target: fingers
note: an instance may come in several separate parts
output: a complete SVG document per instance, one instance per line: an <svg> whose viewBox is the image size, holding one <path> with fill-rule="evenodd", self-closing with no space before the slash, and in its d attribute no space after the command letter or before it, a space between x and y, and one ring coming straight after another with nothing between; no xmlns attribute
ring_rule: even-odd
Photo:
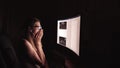
<svg viewBox="0 0 120 68"><path fill-rule="evenodd" d="M40 32L39 30L35 36L36 39L40 40L42 38L43 34L43 29L40 30Z"/></svg>
<svg viewBox="0 0 120 68"><path fill-rule="evenodd" d="M40 34L40 39L42 39L43 35L43 29L41 29Z"/></svg>
<svg viewBox="0 0 120 68"><path fill-rule="evenodd" d="M35 37L35 40L38 40L39 38L39 32L35 35L34 39Z"/></svg>
<svg viewBox="0 0 120 68"><path fill-rule="evenodd" d="M43 35L43 29L41 29L40 32L41 38Z"/></svg>

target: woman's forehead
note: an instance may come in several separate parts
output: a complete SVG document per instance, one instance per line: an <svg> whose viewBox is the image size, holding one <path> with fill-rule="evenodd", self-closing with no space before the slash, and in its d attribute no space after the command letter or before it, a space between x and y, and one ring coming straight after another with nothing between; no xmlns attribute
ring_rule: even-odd
<svg viewBox="0 0 120 68"><path fill-rule="evenodd" d="M38 21L36 22L35 22L34 26L41 26L40 22Z"/></svg>

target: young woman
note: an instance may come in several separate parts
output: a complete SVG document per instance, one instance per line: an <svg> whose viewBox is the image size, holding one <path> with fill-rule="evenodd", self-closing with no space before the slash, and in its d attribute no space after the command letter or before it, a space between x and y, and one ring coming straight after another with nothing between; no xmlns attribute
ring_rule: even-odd
<svg viewBox="0 0 120 68"><path fill-rule="evenodd" d="M24 28L24 32L21 39L22 39L22 43L21 41L22 45L21 43L19 50L20 48L19 52L20 60L23 66L23 67L28 68L48 68L48 66L44 52L42 46L43 46L42 44L42 40L41 42L43 35L43 31L40 20L36 18L32 18L28 20L25 24L26 24Z"/></svg>

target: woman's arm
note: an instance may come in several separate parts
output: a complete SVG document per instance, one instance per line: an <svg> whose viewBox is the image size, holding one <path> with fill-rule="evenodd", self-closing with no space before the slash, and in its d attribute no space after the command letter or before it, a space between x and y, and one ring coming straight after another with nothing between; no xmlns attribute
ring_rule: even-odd
<svg viewBox="0 0 120 68"><path fill-rule="evenodd" d="M37 46L36 45L37 53L39 56L41 60L43 65L45 64L45 56L44 51L43 51L41 42L36 44Z"/></svg>
<svg viewBox="0 0 120 68"><path fill-rule="evenodd" d="M42 47L42 43L41 42L36 45L38 45L37 48L37 52L40 58L41 58L42 64L45 68L48 68L48 64L43 50Z"/></svg>
<svg viewBox="0 0 120 68"><path fill-rule="evenodd" d="M43 29L42 29L35 35L34 40L35 46L37 50L37 54L38 54L41 60L43 66L45 66L45 68L48 68L48 66L46 58L44 52L42 48L42 44L41 40L43 36Z"/></svg>
<svg viewBox="0 0 120 68"><path fill-rule="evenodd" d="M32 61L36 62L41 65L42 63L42 62L37 53L30 43L26 40L24 40L24 43L27 50L26 50L28 55Z"/></svg>

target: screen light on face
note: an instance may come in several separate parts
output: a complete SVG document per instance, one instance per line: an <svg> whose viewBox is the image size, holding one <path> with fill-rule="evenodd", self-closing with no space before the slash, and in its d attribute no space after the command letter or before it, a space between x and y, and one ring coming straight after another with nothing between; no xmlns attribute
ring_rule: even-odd
<svg viewBox="0 0 120 68"><path fill-rule="evenodd" d="M43 28L40 26L34 26L32 27L39 30Z"/></svg>

